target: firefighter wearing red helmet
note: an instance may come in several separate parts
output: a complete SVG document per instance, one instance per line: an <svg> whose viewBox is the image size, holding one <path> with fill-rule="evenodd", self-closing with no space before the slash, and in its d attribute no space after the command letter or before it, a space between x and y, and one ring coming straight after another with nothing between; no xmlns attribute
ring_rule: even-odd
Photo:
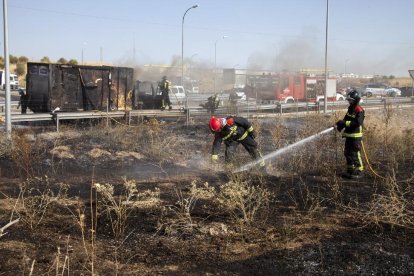
<svg viewBox="0 0 414 276"><path fill-rule="evenodd" d="M251 123L246 119L242 117L232 116L225 118L220 118L212 117L209 124L210 130L215 134L212 149L212 160L217 160L219 151L223 141L226 147L225 152L225 160L227 164L233 159L234 153L238 144L242 144L243 146L253 159L257 159L261 158L261 155L257 148L257 144L255 140L255 132ZM259 166L264 169L265 163L263 160Z"/></svg>
<svg viewBox="0 0 414 276"><path fill-rule="evenodd" d="M351 89L348 93L346 99L348 100L349 104L348 110L343 120L339 120L335 126L340 133L344 129L342 135L345 139L345 143L344 154L346 159L347 167L347 172L342 176L353 179L362 177L363 167L361 152L362 146L363 128L363 124L365 116L364 110L359 104L361 97L360 93L356 89Z"/></svg>

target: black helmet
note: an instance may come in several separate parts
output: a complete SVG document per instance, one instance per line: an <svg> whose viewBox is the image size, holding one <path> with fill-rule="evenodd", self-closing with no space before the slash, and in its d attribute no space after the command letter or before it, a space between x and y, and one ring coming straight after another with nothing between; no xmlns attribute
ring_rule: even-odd
<svg viewBox="0 0 414 276"><path fill-rule="evenodd" d="M167 76L163 76L162 79L165 80L167 79Z"/></svg>
<svg viewBox="0 0 414 276"><path fill-rule="evenodd" d="M361 94L354 88L353 88L347 93L346 100L351 101L354 103L359 103L359 102L361 99Z"/></svg>

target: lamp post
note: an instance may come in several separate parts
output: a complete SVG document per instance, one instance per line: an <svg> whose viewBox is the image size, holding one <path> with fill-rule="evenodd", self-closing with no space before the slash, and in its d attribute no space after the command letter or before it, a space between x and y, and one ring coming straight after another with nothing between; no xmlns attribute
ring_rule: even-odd
<svg viewBox="0 0 414 276"><path fill-rule="evenodd" d="M190 66L194 67L193 66L193 58L199 55L196 53L194 54L189 58Z"/></svg>
<svg viewBox="0 0 414 276"><path fill-rule="evenodd" d="M324 113L327 113L327 91L328 87L327 83L328 79L327 62L328 41L328 31L329 13L329 0L326 0L326 25L325 44L325 84L324 103Z"/></svg>
<svg viewBox="0 0 414 276"><path fill-rule="evenodd" d="M84 46L88 43L84 42L83 41L82 47L81 60L81 64L84 65Z"/></svg>
<svg viewBox="0 0 414 276"><path fill-rule="evenodd" d="M181 85L184 86L184 24L185 16L189 10L193 9L198 7L198 4L196 4L186 10L182 18L182 44L181 63L181 69L182 73L181 78ZM185 92L185 102L186 120L186 124L188 128L189 119L188 102L188 97L186 91Z"/></svg>
<svg viewBox="0 0 414 276"><path fill-rule="evenodd" d="M181 62L182 63L181 65L182 69L181 67L182 74L181 79L181 84L183 87L184 83L184 24L185 16L189 10L196 8L200 5L196 4L186 10L182 18L182 45Z"/></svg>
<svg viewBox="0 0 414 276"><path fill-rule="evenodd" d="M4 34L4 52L5 86L5 116L6 122L5 126L7 139L11 141L12 137L11 136L11 102L10 79L9 59L8 40L8 4L7 0L3 0L3 18L4 26L3 24L4 31L3 36Z"/></svg>
<svg viewBox="0 0 414 276"><path fill-rule="evenodd" d="M216 92L216 75L217 71L216 73L217 67L217 44L219 40L227 38L228 36L225 35L215 41L215 58L214 75L214 95Z"/></svg>

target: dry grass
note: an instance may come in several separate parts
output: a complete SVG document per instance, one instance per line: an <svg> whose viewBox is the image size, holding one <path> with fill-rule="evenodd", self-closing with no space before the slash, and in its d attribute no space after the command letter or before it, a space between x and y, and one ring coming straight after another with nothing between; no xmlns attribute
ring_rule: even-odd
<svg viewBox="0 0 414 276"><path fill-rule="evenodd" d="M78 242L77 255L83 257L83 273L97 274L104 271L100 266L104 263L101 253L110 246L112 272L122 274L122 267L134 262L135 258L142 262L137 256L123 255L124 249L142 251L147 249L128 247L128 242L142 238L146 233L133 234L149 216L154 227L150 240L157 240L155 251L169 249L161 244L165 238L178 243L190 239L195 251L197 239L217 242L217 255L222 248L228 249L243 240L245 248L257 241L266 240L262 244L280 250L280 244L295 244L296 248L305 243L317 243L313 238L318 236L310 231L314 225L322 225L326 221L326 215L339 214L358 222L361 227L389 225L410 230L414 228L414 177L413 173L414 149L414 130L400 123L400 111L386 105L376 117L368 111L365 127L365 145L371 164L384 178L366 177L370 183L356 183L355 194L348 194L353 184L345 183L336 176L336 172L344 168L343 142L338 133L330 133L269 163L271 177L258 174L231 174L215 178L208 174L213 183L196 180L185 182L167 183L163 186L156 184L150 189L140 190L135 180L125 178L121 181L92 182L88 199L67 198L66 186L44 177L38 179L39 170L36 164L41 164L47 158L54 160L51 167L64 171L65 164L86 156L93 166L106 158L114 162L130 156L138 160L145 158L161 163L166 161L177 164L188 156L191 151L183 147L183 137L154 119L138 126L130 127L120 125L108 127L104 125L72 135L30 139L28 133L15 133L13 147L0 146L0 157L10 157L25 180L21 186L16 209L25 226L35 231L41 227L46 230L45 218L49 218L51 208L56 203L73 217L73 226L79 231L78 236L67 240L66 246L55 249L47 273L65 274L74 271L69 251L62 249ZM281 119L266 127L270 134L271 148L280 148L310 136L332 125L343 114L336 114L332 117L311 115L297 122L293 128L285 120ZM264 125L257 121L252 121L262 144L266 141ZM356 185L366 185L374 194L359 194L364 188ZM24 267L26 272L31 265L37 267L33 259ZM0 145L6 145L5 138L0 138ZM200 151L209 152L210 144ZM245 156L245 152L240 150L239 155Z"/></svg>

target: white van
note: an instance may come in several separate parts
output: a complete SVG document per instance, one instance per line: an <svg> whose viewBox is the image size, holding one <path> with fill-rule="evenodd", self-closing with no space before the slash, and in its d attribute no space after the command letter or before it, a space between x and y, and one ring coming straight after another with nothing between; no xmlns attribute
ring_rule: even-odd
<svg viewBox="0 0 414 276"><path fill-rule="evenodd" d="M10 80L10 89L12 90L16 90L20 87L19 86L18 76L14 74L9 74ZM4 70L0 70L0 88L3 90L5 90L5 72Z"/></svg>
<svg viewBox="0 0 414 276"><path fill-rule="evenodd" d="M186 96L186 94L183 86L171 86L169 96L170 100L172 103L176 103L183 104L185 100Z"/></svg>

